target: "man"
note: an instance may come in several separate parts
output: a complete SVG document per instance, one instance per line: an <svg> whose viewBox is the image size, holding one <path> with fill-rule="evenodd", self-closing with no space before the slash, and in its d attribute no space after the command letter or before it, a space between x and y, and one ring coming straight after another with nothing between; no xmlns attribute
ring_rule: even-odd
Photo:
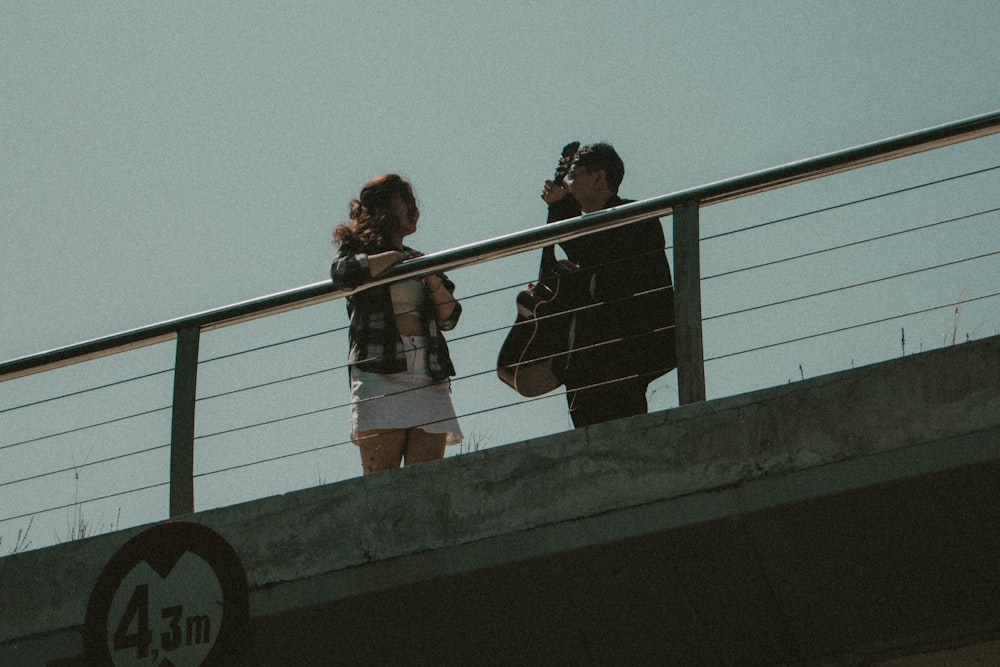
<svg viewBox="0 0 1000 667"><path fill-rule="evenodd" d="M565 376L566 397L574 427L578 427L648 412L646 393L648 383L676 367L672 281L660 220L653 218L559 243L569 260L576 263L589 281L591 306L577 313L574 344ZM617 196L624 173L624 163L610 144L598 143L579 148L561 186L550 179L545 182L541 196L549 206L549 223L630 202Z"/></svg>

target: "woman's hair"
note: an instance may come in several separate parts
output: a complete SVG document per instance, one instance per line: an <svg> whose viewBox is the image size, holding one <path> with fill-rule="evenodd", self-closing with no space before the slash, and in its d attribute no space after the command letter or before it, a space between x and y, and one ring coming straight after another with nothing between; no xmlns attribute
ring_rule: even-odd
<svg viewBox="0 0 1000 667"><path fill-rule="evenodd" d="M334 231L333 240L336 244L370 252L376 252L390 249L391 237L400 221L396 219L393 205L396 197L400 197L407 205L411 216L416 215L417 209L412 187L407 180L396 174L384 174L371 179L364 185L358 198L350 201L350 222L337 225Z"/></svg>

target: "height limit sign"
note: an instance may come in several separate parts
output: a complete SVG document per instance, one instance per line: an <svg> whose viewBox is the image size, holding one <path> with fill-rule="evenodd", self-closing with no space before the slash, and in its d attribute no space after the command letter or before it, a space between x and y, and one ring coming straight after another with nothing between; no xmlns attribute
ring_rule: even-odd
<svg viewBox="0 0 1000 667"><path fill-rule="evenodd" d="M145 530L123 546L104 568L91 595L85 623L85 646L89 664L118 667L203 667L242 664L247 654L249 606L245 572L235 552L221 536L204 526L183 522L168 522Z"/></svg>

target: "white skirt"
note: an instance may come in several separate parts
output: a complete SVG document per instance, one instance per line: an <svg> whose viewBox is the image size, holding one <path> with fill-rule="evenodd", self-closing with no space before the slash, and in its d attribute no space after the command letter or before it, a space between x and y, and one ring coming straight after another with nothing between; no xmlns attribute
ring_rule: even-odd
<svg viewBox="0 0 1000 667"><path fill-rule="evenodd" d="M407 371L389 374L373 373L351 367L351 438L357 445L357 432L374 430L419 428L429 433L447 433L446 445L462 443L463 438L451 399L450 381L446 379L435 383L426 371L426 337L404 336L402 340L407 362Z"/></svg>

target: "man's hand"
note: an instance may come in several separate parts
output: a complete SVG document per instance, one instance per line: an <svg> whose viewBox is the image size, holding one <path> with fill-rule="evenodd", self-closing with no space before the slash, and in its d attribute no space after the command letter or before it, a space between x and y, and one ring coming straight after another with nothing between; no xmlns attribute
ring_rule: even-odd
<svg viewBox="0 0 1000 667"><path fill-rule="evenodd" d="M545 180L541 194L541 198L549 205L550 205L560 200L568 194L567 190L553 181L551 180Z"/></svg>

